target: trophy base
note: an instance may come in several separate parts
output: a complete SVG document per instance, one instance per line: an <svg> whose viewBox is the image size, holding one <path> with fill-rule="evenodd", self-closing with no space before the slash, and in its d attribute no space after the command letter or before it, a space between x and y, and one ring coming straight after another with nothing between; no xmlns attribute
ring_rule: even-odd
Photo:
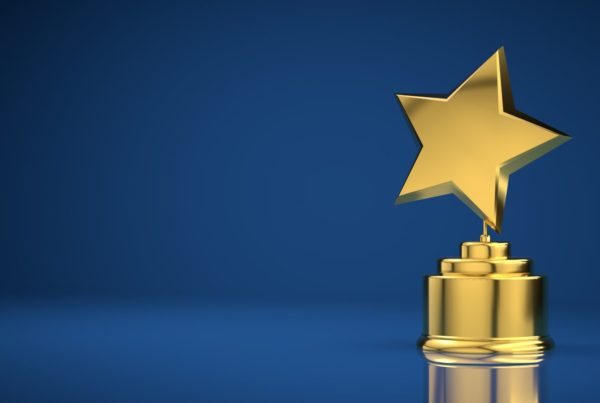
<svg viewBox="0 0 600 403"><path fill-rule="evenodd" d="M547 336L540 337L536 336L530 337L499 338L481 339L441 336L425 336L419 338L419 344L422 348L425 356L429 361L442 364L463 363L467 360L469 364L505 364L524 364L541 362L546 351L552 347L553 343L551 338Z"/></svg>
<svg viewBox="0 0 600 403"><path fill-rule="evenodd" d="M424 352L483 355L503 355L499 360L506 360L509 355L518 360L534 358L550 348L552 343L548 335L546 323L545 281L542 276L530 275L530 260L510 258L508 243L490 242L464 242L461 246L461 257L443 259L440 263L440 274L427 277L425 281L426 294L425 327L420 343Z"/></svg>

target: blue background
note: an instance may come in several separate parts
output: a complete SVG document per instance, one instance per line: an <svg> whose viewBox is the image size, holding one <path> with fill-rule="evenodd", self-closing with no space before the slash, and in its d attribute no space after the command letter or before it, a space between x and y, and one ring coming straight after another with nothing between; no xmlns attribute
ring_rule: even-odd
<svg viewBox="0 0 600 403"><path fill-rule="evenodd" d="M597 213L597 95L600 91L597 10L593 2L322 2L212 2L19 3L1 5L0 122L0 240L2 259L2 369L6 401L156 400L257 401L384 401L426 395L424 363L412 347L421 327L422 276L435 273L437 258L457 255L460 241L478 239L481 221L453 195L395 207L393 203L419 149L394 93L448 93L501 46L505 46L516 108L571 135L573 140L511 176L502 239L511 241L514 254L535 259L537 272L549 276L550 328L562 352L587 350L579 336L598 326Z"/></svg>

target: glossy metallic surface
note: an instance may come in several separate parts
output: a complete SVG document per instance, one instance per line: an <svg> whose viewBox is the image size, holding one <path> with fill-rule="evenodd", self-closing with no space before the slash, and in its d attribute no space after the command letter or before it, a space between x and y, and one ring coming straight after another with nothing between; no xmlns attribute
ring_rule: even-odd
<svg viewBox="0 0 600 403"><path fill-rule="evenodd" d="M423 350L433 352L473 353L482 354L489 353L535 355L550 347L551 341L547 334L544 280L541 276L534 276L529 274L529 261L525 259L511 259L508 254L509 246L505 243L465 242L461 248L461 258L443 259L440 263L441 275L431 276L426 279L427 306L426 311L426 324L422 341Z"/></svg>
<svg viewBox="0 0 600 403"><path fill-rule="evenodd" d="M509 175L568 140L568 136L517 111L513 102L504 52L502 47L446 98L410 95L398 95L399 100L417 135L422 148L396 201L397 204L453 193L489 225L499 232L501 228Z"/></svg>

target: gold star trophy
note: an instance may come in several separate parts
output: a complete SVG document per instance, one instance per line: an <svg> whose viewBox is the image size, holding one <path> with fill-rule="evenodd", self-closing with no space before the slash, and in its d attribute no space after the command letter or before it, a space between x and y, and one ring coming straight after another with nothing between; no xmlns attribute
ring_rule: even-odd
<svg viewBox="0 0 600 403"><path fill-rule="evenodd" d="M530 260L510 258L508 242L491 242L487 226L500 233L509 175L571 138L564 134L516 110L512 98L504 51L502 47L446 98L402 94L397 96L422 146L421 150L397 199L396 204L449 194L454 194L483 219L483 232L478 242L462 242L460 258L447 258L440 261L440 273L426 278L426 322L421 344L428 358L449 353L509 357L540 356L552 344L547 332L543 277L530 274Z"/></svg>

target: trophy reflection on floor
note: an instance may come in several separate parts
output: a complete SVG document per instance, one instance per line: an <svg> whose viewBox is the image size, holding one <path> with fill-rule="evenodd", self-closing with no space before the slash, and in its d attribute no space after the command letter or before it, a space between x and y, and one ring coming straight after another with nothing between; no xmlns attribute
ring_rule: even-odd
<svg viewBox="0 0 600 403"><path fill-rule="evenodd" d="M539 403L539 367L543 357L539 356L524 360L499 361L497 356L493 358L486 356L435 354L426 353L425 356L428 361L428 403Z"/></svg>

